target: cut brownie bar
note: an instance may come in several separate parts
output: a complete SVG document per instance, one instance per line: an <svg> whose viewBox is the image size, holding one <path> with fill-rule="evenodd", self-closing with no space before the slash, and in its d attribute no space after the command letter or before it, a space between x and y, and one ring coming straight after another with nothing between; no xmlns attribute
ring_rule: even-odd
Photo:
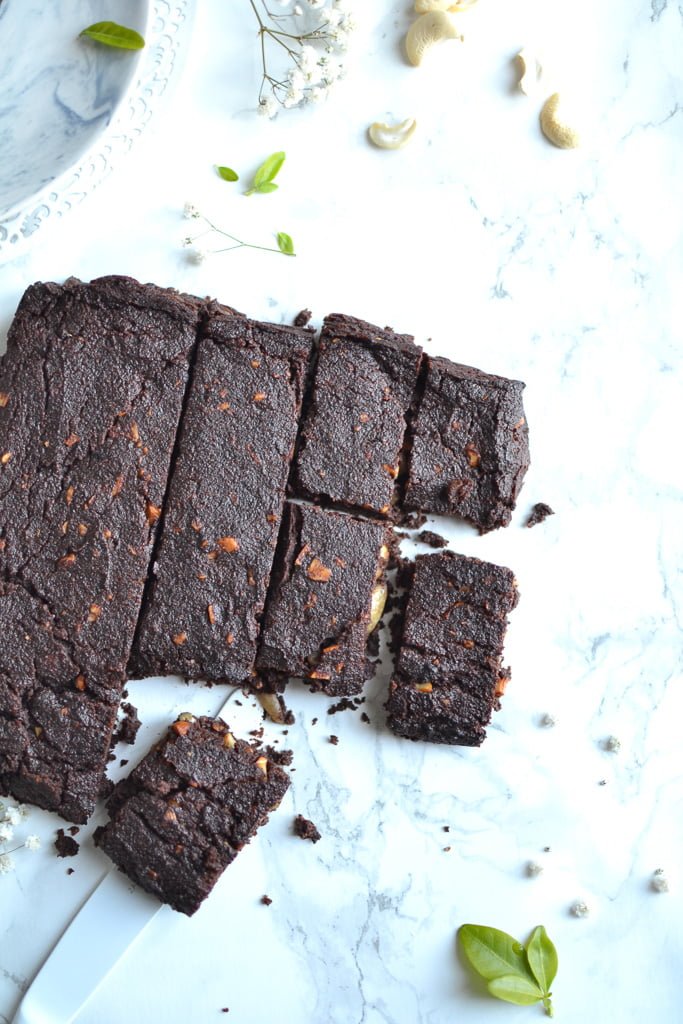
<svg viewBox="0 0 683 1024"><path fill-rule="evenodd" d="M37 284L26 290L9 333L8 349L0 367L0 613L0 631L5 639L0 650L0 791L57 812L71 821L84 822L92 811L103 775L129 652L135 630L156 522L159 516L199 318L199 303L189 298L124 278L102 278L91 283Z"/></svg>
<svg viewBox="0 0 683 1024"><path fill-rule="evenodd" d="M147 592L130 667L131 673L138 676L172 674L215 682L241 683L250 678L256 653L256 642L281 520L285 488L295 441L304 380L312 343L311 331L252 322L218 309L203 330L186 407L155 560L154 574Z"/></svg>
<svg viewBox="0 0 683 1024"><path fill-rule="evenodd" d="M371 511L383 515L389 513L393 500L406 428L406 419L415 389L422 352L409 335L400 335L347 316L335 314L325 317L316 368L293 476L293 491L298 496Z"/></svg>
<svg viewBox="0 0 683 1024"><path fill-rule="evenodd" d="M188 915L194 914L228 865L268 819L269 812L278 807L290 784L287 774L273 760L245 741L235 739L223 721L184 715L169 728L166 736L115 789L107 804L111 821L94 832L94 840L128 877L174 909Z"/></svg>
<svg viewBox="0 0 683 1024"><path fill-rule="evenodd" d="M257 668L268 675L302 677L331 696L360 692L371 670L366 650L368 634L378 622L386 595L384 570L389 554L387 528L382 525L314 507L287 504L257 659Z"/></svg>
<svg viewBox="0 0 683 1024"><path fill-rule="evenodd" d="M528 430L522 402L523 383L496 376L440 358L426 357L426 373L423 392L413 425L411 450L404 500L407 509L446 515L457 515L474 523L482 533L509 523L524 476L529 465Z"/></svg>
<svg viewBox="0 0 683 1024"><path fill-rule="evenodd" d="M394 731L408 738L471 746L479 746L485 737L485 728L509 677L509 672L500 666L508 614L516 605L518 597L513 573L507 568L449 552L439 554L419 556L409 568L408 594L396 667L387 704L389 726Z"/></svg>

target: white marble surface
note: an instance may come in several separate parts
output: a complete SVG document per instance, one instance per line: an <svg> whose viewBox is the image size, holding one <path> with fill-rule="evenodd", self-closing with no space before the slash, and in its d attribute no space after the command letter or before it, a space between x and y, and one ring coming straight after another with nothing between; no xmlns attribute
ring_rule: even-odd
<svg viewBox="0 0 683 1024"><path fill-rule="evenodd" d="M408 22L408 3L359 3L359 51L347 81L326 106L265 121L249 113L258 87L258 58L246 0L207 0L200 8L190 61L172 107L118 173L0 275L0 328L6 327L22 291L30 281L118 272L217 296L257 316L287 321L301 308L346 310L415 334L435 352L526 380L533 461L512 526L482 538L466 527L447 527L454 548L514 566L523 598L512 619L507 650L514 680L481 750L442 749L403 742L385 733L382 720L385 676L369 686L367 726L352 712L326 717L327 701L292 686L289 697L298 719L284 739L296 750L294 782L281 810L225 875L212 898L191 921L165 910L78 1018L84 1024L277 1020L293 1024L488 1024L539 1019L540 1009L514 1007L483 997L455 954L455 931L465 921L493 924L521 936L542 921L559 947L560 970L554 989L557 1021L669 1024L681 1018L683 779L680 754L682 609L680 472L683 87L680 71L683 19L673 0L606 0L558 6L535 0L484 0L467 17L468 42L418 71L404 65L399 44ZM43 836L44 851L16 854L16 872L0 878L0 1020L10 1018L20 993L107 865L83 833L72 877L49 848L57 820L33 811L25 829ZM510 58L523 44L559 54L587 100L591 140L575 153L556 152L538 136L538 103L513 94ZM296 239L297 259L242 250L190 267L177 243L187 229L179 210L191 198L237 235L268 244L273 231L286 230ZM176 709L218 711L227 693L164 681L130 686L146 725L130 755L136 761ZM266 154L281 147L288 153L277 194L246 199L211 173L217 161L250 172ZM388 154L367 147L365 125L386 113L419 118L410 149ZM312 816L325 836L315 847L289 836L295 812ZM555 507L557 515L530 532L521 525L531 503L541 500ZM248 701L231 716L236 729L257 725L258 714ZM670 893L650 891L654 869L667 872ZM568 910L577 898L591 905L590 917L578 920ZM524 877L530 858L545 866L538 879ZM618 754L602 749L610 734L622 740ZM538 726L544 712L557 717L554 729Z"/></svg>

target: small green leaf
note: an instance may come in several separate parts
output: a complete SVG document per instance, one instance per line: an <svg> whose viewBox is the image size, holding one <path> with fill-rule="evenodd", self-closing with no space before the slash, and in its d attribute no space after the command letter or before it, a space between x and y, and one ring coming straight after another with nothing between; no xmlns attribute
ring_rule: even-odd
<svg viewBox="0 0 683 1024"><path fill-rule="evenodd" d="M526 951L528 962L535 979L545 995L549 994L550 988L557 973L558 965L558 957L556 949L543 926L537 926L527 944Z"/></svg>
<svg viewBox="0 0 683 1024"><path fill-rule="evenodd" d="M294 248L294 244L291 236L283 232L279 232L277 235L277 242L280 250L283 254L292 256L295 255Z"/></svg>
<svg viewBox="0 0 683 1024"><path fill-rule="evenodd" d="M531 984L535 984L533 976L530 971L523 948L513 937L502 931L491 927L466 924L459 929L458 936L463 950L472 967L486 980L491 980L512 975L520 977Z"/></svg>
<svg viewBox="0 0 683 1024"><path fill-rule="evenodd" d="M221 179L230 182L234 182L239 180L239 176L232 168L216 165L216 170Z"/></svg>
<svg viewBox="0 0 683 1024"><path fill-rule="evenodd" d="M136 31L111 21L104 21L93 24L81 32L80 36L84 36L109 47L131 50L142 49L145 45L145 39Z"/></svg>
<svg viewBox="0 0 683 1024"><path fill-rule="evenodd" d="M284 152L276 152L268 157L260 166L255 173L253 181L253 188L258 190L263 185L273 181L279 172L285 160L286 156Z"/></svg>
<svg viewBox="0 0 683 1024"><path fill-rule="evenodd" d="M503 975L489 981L487 988L490 994L502 1000L520 1005L531 1005L543 999L543 993L534 982L516 974L514 975Z"/></svg>
<svg viewBox="0 0 683 1024"><path fill-rule="evenodd" d="M253 191L264 194L272 192L278 189L278 185L272 182L266 182L261 185L257 186Z"/></svg>

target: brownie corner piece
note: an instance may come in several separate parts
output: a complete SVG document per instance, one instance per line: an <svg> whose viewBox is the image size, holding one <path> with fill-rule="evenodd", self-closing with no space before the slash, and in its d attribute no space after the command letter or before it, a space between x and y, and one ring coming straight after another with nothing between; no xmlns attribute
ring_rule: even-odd
<svg viewBox="0 0 683 1024"><path fill-rule="evenodd" d="M340 314L331 314L324 319L307 409L300 432L299 447L292 474L291 489L296 496L384 516L388 514L396 498L396 482L401 464L408 414L416 387L422 352L411 336L398 334L388 328L381 329L362 320Z"/></svg>
<svg viewBox="0 0 683 1024"><path fill-rule="evenodd" d="M274 760L249 743L235 738L226 724L218 719L183 715L169 727L166 735L128 776L118 784L108 802L110 821L95 831L94 840L123 873L140 886L181 913L194 914L226 868L279 805L289 786L289 776Z"/></svg>
<svg viewBox="0 0 683 1024"><path fill-rule="evenodd" d="M368 637L380 618L386 593L384 570L390 554L389 529L386 525L315 507L288 503L284 519L271 591L262 628L257 669L270 677L296 677L332 696L359 693L372 670L367 651Z"/></svg>
<svg viewBox="0 0 683 1024"><path fill-rule="evenodd" d="M509 679L509 670L502 667L503 646L509 613L516 605L518 598L514 575L508 568L449 552L418 557L412 567L407 584L408 593L396 665L386 706L388 727L403 738L478 747L485 738L485 730Z"/></svg>
<svg viewBox="0 0 683 1024"><path fill-rule="evenodd" d="M508 524L529 463L528 427L521 397L525 386L522 382L494 375L441 358L427 356L423 390L412 426L412 440L404 499L406 509L445 515L454 515L472 522L483 533Z"/></svg>

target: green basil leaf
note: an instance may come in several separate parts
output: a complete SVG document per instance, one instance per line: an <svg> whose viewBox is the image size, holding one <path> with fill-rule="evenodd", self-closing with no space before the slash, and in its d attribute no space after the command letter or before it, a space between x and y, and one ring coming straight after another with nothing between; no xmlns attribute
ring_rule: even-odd
<svg viewBox="0 0 683 1024"><path fill-rule="evenodd" d="M491 927L466 924L459 929L458 936L463 950L472 967L486 980L491 980L512 975L517 976L534 985L534 978L530 971L523 948L513 937L502 931Z"/></svg>
<svg viewBox="0 0 683 1024"><path fill-rule="evenodd" d="M136 31L111 21L104 21L93 24L81 32L79 36L84 36L109 47L131 50L142 49L145 45L145 39Z"/></svg>
<svg viewBox="0 0 683 1024"><path fill-rule="evenodd" d="M488 990L490 994L502 1000L520 1005L531 1005L543 999L543 994L533 981L517 975L502 975L488 982Z"/></svg>
<svg viewBox="0 0 683 1024"><path fill-rule="evenodd" d="M540 988L547 995L557 973L558 965L558 957L556 949L543 926L537 926L527 944L526 951L527 959L532 972Z"/></svg>
<svg viewBox="0 0 683 1024"><path fill-rule="evenodd" d="M276 152L267 158L256 171L253 181L253 187L258 190L262 185L272 182L279 172L284 162L286 157L284 152Z"/></svg>
<svg viewBox="0 0 683 1024"><path fill-rule="evenodd" d="M232 168L216 165L216 170L221 179L230 182L234 182L239 180L239 176Z"/></svg>
<svg viewBox="0 0 683 1024"><path fill-rule="evenodd" d="M278 189L278 185L274 183L270 182L266 182L263 184L258 186L253 190L256 192L262 194L273 192Z"/></svg>
<svg viewBox="0 0 683 1024"><path fill-rule="evenodd" d="M295 255L294 250L294 244L292 238L286 233L280 231L277 235L277 239L278 247L283 254L288 255Z"/></svg>

